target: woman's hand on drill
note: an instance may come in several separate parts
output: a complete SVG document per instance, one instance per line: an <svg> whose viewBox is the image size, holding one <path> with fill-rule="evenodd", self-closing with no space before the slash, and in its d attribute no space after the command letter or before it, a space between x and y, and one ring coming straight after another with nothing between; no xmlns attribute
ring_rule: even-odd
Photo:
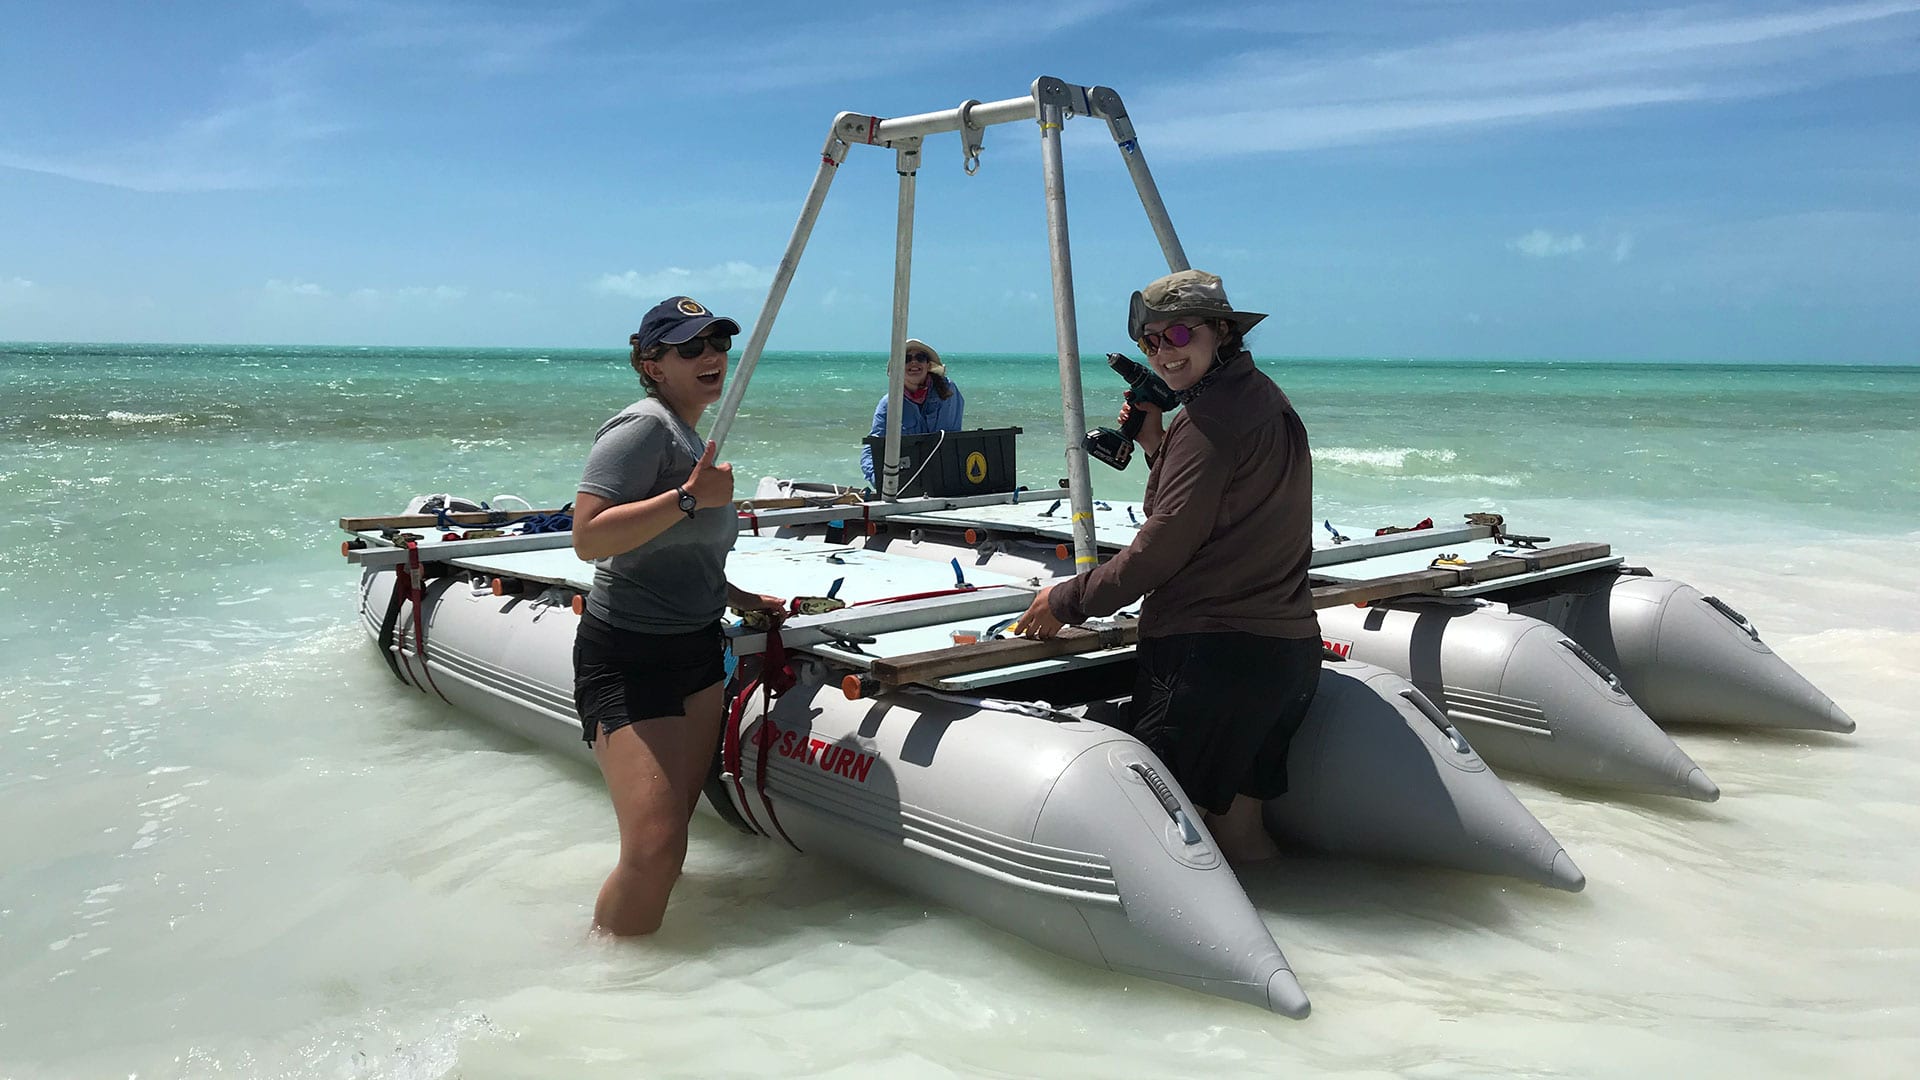
<svg viewBox="0 0 1920 1080"><path fill-rule="evenodd" d="M1164 439L1164 428L1161 410L1151 404L1129 401L1122 408L1118 420L1124 427L1130 415L1137 411L1143 418L1141 427L1136 436L1136 441L1148 457L1156 456Z"/></svg>

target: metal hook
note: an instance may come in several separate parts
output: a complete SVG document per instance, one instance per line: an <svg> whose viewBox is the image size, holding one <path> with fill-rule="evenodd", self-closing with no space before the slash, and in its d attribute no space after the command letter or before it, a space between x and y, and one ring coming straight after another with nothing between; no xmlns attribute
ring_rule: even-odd
<svg viewBox="0 0 1920 1080"><path fill-rule="evenodd" d="M963 143L963 168L966 175L971 176L976 174L980 165L980 155L983 148L984 128L973 125L970 118L971 109L982 103L976 99L969 99L960 103L959 110Z"/></svg>

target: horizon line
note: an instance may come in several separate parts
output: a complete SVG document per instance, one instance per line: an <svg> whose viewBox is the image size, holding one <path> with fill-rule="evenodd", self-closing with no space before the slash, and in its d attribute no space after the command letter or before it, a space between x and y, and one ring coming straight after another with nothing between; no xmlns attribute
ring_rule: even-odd
<svg viewBox="0 0 1920 1080"><path fill-rule="evenodd" d="M1646 358L1586 356L1532 356L1518 357L1419 355L1364 355L1272 354L1256 357L1256 362L1364 363L1571 364L1768 366L1920 368L1920 359L1782 359ZM548 352L626 354L625 346L601 346L430 344L306 343L280 342L100 341L51 339L47 340L0 340L0 349L39 346L80 346L177 348L419 351L472 350L537 353ZM767 349L761 356L808 355L886 356L886 350L857 350L822 348ZM1057 357L1056 351L996 351L947 349L945 354L957 357L1002 358L1028 358ZM1082 361L1096 353L1082 351Z"/></svg>

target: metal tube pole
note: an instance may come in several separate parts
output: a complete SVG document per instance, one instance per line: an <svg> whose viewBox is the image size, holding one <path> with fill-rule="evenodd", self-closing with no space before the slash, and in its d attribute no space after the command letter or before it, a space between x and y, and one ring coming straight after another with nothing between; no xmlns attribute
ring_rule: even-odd
<svg viewBox="0 0 1920 1080"><path fill-rule="evenodd" d="M1191 268L1141 150L1134 129L1118 94L1107 87L1095 87L1088 96L1096 114L1105 119L1127 168L1171 272Z"/></svg>
<svg viewBox="0 0 1920 1080"><path fill-rule="evenodd" d="M899 181L896 235L896 259L888 382L888 418L886 423L883 464L878 476L883 500L898 499L900 483L900 448L902 411L904 403L904 357L909 315L913 228L918 165L920 160L921 140L916 137L896 144Z"/></svg>
<svg viewBox="0 0 1920 1080"><path fill-rule="evenodd" d="M1090 471L1084 441L1086 426L1082 397L1076 316L1063 175L1062 128L1065 118L1064 87L1057 81L1045 78L1035 81L1033 92L1039 119L1057 342L1076 571L1091 569L1098 561L1093 522Z"/></svg>
<svg viewBox="0 0 1920 1080"><path fill-rule="evenodd" d="M957 108L903 117L885 119L854 114L841 114L846 127L836 127L836 134L850 143L887 144L927 135L960 130L962 123L962 109ZM1030 96L972 105L966 116L974 128L1029 119L1036 117L1036 101Z"/></svg>
<svg viewBox="0 0 1920 1080"><path fill-rule="evenodd" d="M834 177L849 148L837 131L841 119L837 119L822 151L820 166L804 203L801 213L775 273L768 295L720 405L720 410L707 438L717 444L723 445L769 335Z"/></svg>

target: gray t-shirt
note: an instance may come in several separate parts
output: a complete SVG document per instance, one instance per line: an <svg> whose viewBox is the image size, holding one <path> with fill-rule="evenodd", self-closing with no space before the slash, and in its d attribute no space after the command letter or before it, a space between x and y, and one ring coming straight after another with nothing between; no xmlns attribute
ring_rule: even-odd
<svg viewBox="0 0 1920 1080"><path fill-rule="evenodd" d="M627 630L653 634L680 633L701 629L722 617L726 602L724 563L738 536L738 521L731 506L702 509L636 549L596 561L593 589L586 600L587 609L598 619ZM590 451L578 489L621 504L638 501L669 491L687 480L705 445L699 435L660 401L650 397L636 402L603 424Z"/></svg>

